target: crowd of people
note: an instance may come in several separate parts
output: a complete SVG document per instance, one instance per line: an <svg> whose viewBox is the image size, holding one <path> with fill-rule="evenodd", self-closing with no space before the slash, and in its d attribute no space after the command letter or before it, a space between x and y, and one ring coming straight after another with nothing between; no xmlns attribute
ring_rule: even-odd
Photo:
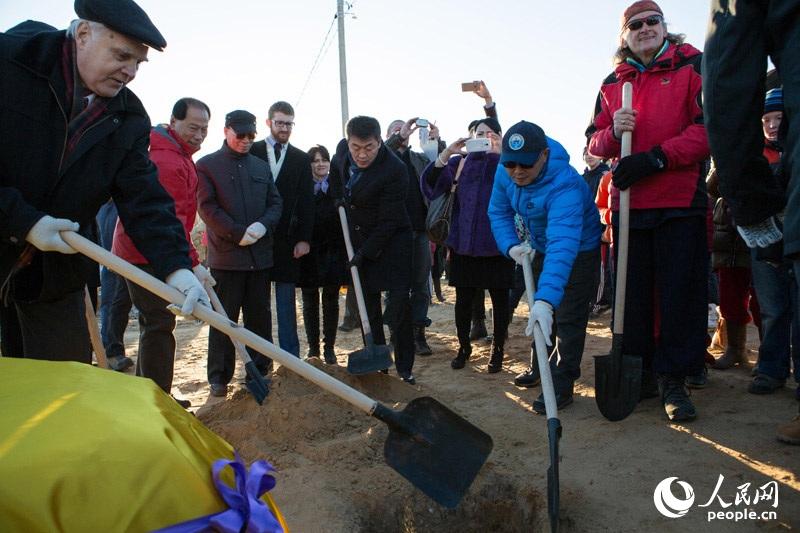
<svg viewBox="0 0 800 533"><path fill-rule="evenodd" d="M111 368L122 371L133 365L121 342L131 307L135 307L140 325L136 372L171 393L175 350L175 316L162 299L75 254L59 232L77 231L186 294L183 315L216 292L229 318L272 342L271 294L274 283L278 346L300 358L296 302L299 287L309 357L335 366L340 288L348 291L343 331L359 326L350 269L356 267L373 342L392 345L398 377L414 385L414 357L433 353L426 339L432 292L441 300L441 273L455 289L455 328L459 346L449 365L456 371L468 365L475 339L491 337L488 374L502 370L509 324L524 288L520 265L532 262L536 292L525 332L539 325L547 341L558 409L572 404L574 383L579 377L589 317L611 308L619 229L620 190L631 193L622 353L642 356L641 399L659 398L670 421L690 421L698 414L686 387L703 388L709 380L708 367L723 370L746 363L746 325L755 320L761 346L748 392L766 395L782 388L791 375L800 384L800 315L798 308L797 166L798 124L787 119L797 112L796 79L781 79L783 61L798 45L790 31L769 48L777 69L768 78L762 64L737 75L724 51L748 37L764 17L745 17L724 0L713 2L712 21L718 26L704 54L669 29L659 4L648 0L635 1L622 14L614 71L602 81L586 136L583 176L574 169L564 148L534 123L522 120L503 131L494 101L484 81L475 82L472 90L485 101L482 117L469 122L462 137L445 144L436 125L418 117L392 121L384 133L374 117L358 116L348 121L345 137L332 152L320 144L303 151L290 143L296 111L284 100L267 109L265 136L258 141L258 119L247 109L226 112L223 146L195 162L192 158L206 139L212 108L197 98L180 98L168 122L152 128L142 104L128 88L149 49L162 50L167 42L133 0L77 0L78 17L65 32L30 20L0 34L0 92L6 142L0 148L0 277L3 281L0 323L3 356L91 362L92 350L83 311L85 287L99 287L102 335ZM235 369L235 347L225 335L211 328L208 338L208 381L211 395L226 397ZM429 205L445 193L454 197L448 235L439 243L430 241L426 219ZM720 304L713 341L725 351L718 360L709 354L708 304ZM533 346L529 370L515 377L517 387L534 387L541 382ZM778 429L782 441L800 444L800 417ZM259 371L266 377L274 367L267 355L249 351ZM485 291L492 301L492 335L485 329ZM633 84L633 106L622 104L622 84ZM631 134L631 155L621 156L622 138ZM413 133L419 134L422 153L410 148ZM205 232L199 240L193 234L198 215ZM767 21L788 12L767 9ZM545 413L542 395L532 408ZM345 248L345 233L352 240L353 254Z"/></svg>

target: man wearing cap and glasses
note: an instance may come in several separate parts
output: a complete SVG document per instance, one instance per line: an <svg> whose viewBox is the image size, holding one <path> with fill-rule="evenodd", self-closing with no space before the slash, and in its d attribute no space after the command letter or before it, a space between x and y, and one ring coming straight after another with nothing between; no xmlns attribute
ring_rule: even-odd
<svg viewBox="0 0 800 533"><path fill-rule="evenodd" d="M19 317L24 354L4 354L44 359L91 362L91 349L84 314L83 294L88 272L98 266L81 257L61 239L59 231L72 230L88 235L99 209L111 196L134 243L152 265L157 276L188 295L182 311L189 313L198 300L208 304L208 297L192 271L184 229L175 215L174 202L158 182L156 168L148 157L150 120L141 103L126 86L135 78L139 65L147 60L148 48L163 50L167 43L141 8L131 0L75 0L75 10L80 19L73 22L67 31L58 31L42 23L27 21L0 36L0 150L0 279L3 298L12 303Z"/></svg>
<svg viewBox="0 0 800 533"><path fill-rule="evenodd" d="M536 288L535 303L531 310L526 334L532 335L534 323L539 323L548 345L557 353L550 360L558 408L562 409L573 402L573 383L579 376L589 314L599 282L599 249L602 230L599 220L599 214L589 187L578 172L569 165L569 156L559 143L547 137L538 125L523 121L511 127L504 135L500 163L497 169L488 212L494 236L499 250L521 264L533 255L533 271ZM540 382L535 349L532 344L530 370L515 379L517 386L532 387ZM521 217L530 233L530 244L522 244L515 229L515 213ZM537 413L545 414L544 400L541 394L532 406Z"/></svg>
<svg viewBox="0 0 800 533"><path fill-rule="evenodd" d="M249 153L256 135L256 117L243 109L226 114L224 132L225 140L221 149L200 159L197 164L198 184L198 211L207 228L208 244L207 263L216 282L217 293L229 318L237 322L241 310L244 321L244 327L262 337L267 337L271 329L271 316L268 283L268 270L273 264L273 246L275 229L281 216L282 200L272 179L269 164ZM212 396L225 396L235 368L235 354L233 345L226 335L212 328L209 333L207 374ZM272 360L248 348L251 357L263 374L268 374Z"/></svg>

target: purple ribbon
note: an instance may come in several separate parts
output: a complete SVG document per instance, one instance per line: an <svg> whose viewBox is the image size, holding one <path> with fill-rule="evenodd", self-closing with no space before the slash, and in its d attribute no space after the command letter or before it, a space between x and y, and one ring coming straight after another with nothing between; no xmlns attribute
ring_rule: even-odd
<svg viewBox="0 0 800 533"><path fill-rule="evenodd" d="M157 530L156 533L197 533L207 531L214 531L226 533L283 533L283 529L267 504L259 498L276 486L276 479L269 473L275 470L268 462L259 460L252 463L248 472L237 453L233 460L221 459L214 462L212 469L214 483L221 497L229 507L227 510ZM234 473L235 488L228 485L220 479L220 474L226 467L230 467Z"/></svg>

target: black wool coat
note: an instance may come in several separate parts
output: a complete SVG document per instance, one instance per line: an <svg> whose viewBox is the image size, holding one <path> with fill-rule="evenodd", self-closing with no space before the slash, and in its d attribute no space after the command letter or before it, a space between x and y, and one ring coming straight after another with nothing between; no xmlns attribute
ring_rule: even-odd
<svg viewBox="0 0 800 533"><path fill-rule="evenodd" d="M346 208L350 233L355 252L363 254L364 260L359 272L364 291L371 292L393 289L409 289L411 281L412 231L405 205L406 194L408 187L408 174L404 163L382 144L374 162L368 168L363 170L360 178L348 194L346 190L343 199ZM350 177L350 160L346 140L341 140L331 163L331 173L346 184Z"/></svg>
<svg viewBox="0 0 800 533"><path fill-rule="evenodd" d="M29 21L19 26L23 31L0 34L0 192L0 283L19 301L48 301L81 289L91 271L88 262L79 254L71 255L37 252L31 264L8 280L9 273L26 246L25 235L43 215L74 220L80 224L82 234L88 235L99 208L112 196L127 231L135 244L162 279L177 269L191 267L184 231L175 214L174 202L158 182L156 168L148 157L150 120L138 98L126 87L110 100L106 111L83 135L72 152L64 157L69 113L65 100L66 90L61 69L62 46L66 37L64 31L50 31L46 25ZM35 27L44 31L24 31L24 27Z"/></svg>
<svg viewBox="0 0 800 533"><path fill-rule="evenodd" d="M300 269L299 261L293 258L294 246L300 241L311 242L314 219L313 181L310 160L305 152L289 144L281 169L274 180L283 201L283 212L275 231L273 249L274 263L269 276L271 281L297 283ZM268 163L267 149L272 149L264 139L253 144L249 153Z"/></svg>

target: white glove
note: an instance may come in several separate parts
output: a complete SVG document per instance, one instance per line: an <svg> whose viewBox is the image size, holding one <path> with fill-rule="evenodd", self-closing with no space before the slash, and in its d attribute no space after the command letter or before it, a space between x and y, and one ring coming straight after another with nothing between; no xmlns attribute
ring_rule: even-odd
<svg viewBox="0 0 800 533"><path fill-rule="evenodd" d="M531 310L525 334L532 337L534 332L534 325L538 322L545 338L546 345L551 347L552 343L551 339L553 320L553 309L551 305L543 300L536 300Z"/></svg>
<svg viewBox="0 0 800 533"><path fill-rule="evenodd" d="M166 279L166 283L172 287L177 289L185 295L185 300L180 310L180 314L186 316L191 315L195 305L199 302L210 308L210 301L208 296L200 281L189 269L178 269L170 274Z"/></svg>
<svg viewBox="0 0 800 533"><path fill-rule="evenodd" d="M518 245L512 246L509 250L509 255L517 264L522 265L524 261L530 262L533 254L533 250L528 243L524 243Z"/></svg>
<svg viewBox="0 0 800 533"><path fill-rule="evenodd" d="M782 239L782 233L775 223L775 218L772 216L767 219L759 223L748 226L737 226L738 231L749 248L754 248L758 247L765 248L774 243Z"/></svg>
<svg viewBox="0 0 800 533"><path fill-rule="evenodd" d="M212 287L216 285L216 281L215 280L210 273L202 264L198 264L192 269L195 275L202 285L205 286L207 285Z"/></svg>
<svg viewBox="0 0 800 533"><path fill-rule="evenodd" d="M60 231L79 231L79 224L67 219L58 219L45 215L31 228L25 238L25 240L40 250L47 252L51 251L67 254L74 254L78 252L68 245L60 236Z"/></svg>
<svg viewBox="0 0 800 533"><path fill-rule="evenodd" d="M248 246L253 244L256 242L266 234L266 228L262 223L258 222L254 222L247 228L244 235L239 243L240 246Z"/></svg>

